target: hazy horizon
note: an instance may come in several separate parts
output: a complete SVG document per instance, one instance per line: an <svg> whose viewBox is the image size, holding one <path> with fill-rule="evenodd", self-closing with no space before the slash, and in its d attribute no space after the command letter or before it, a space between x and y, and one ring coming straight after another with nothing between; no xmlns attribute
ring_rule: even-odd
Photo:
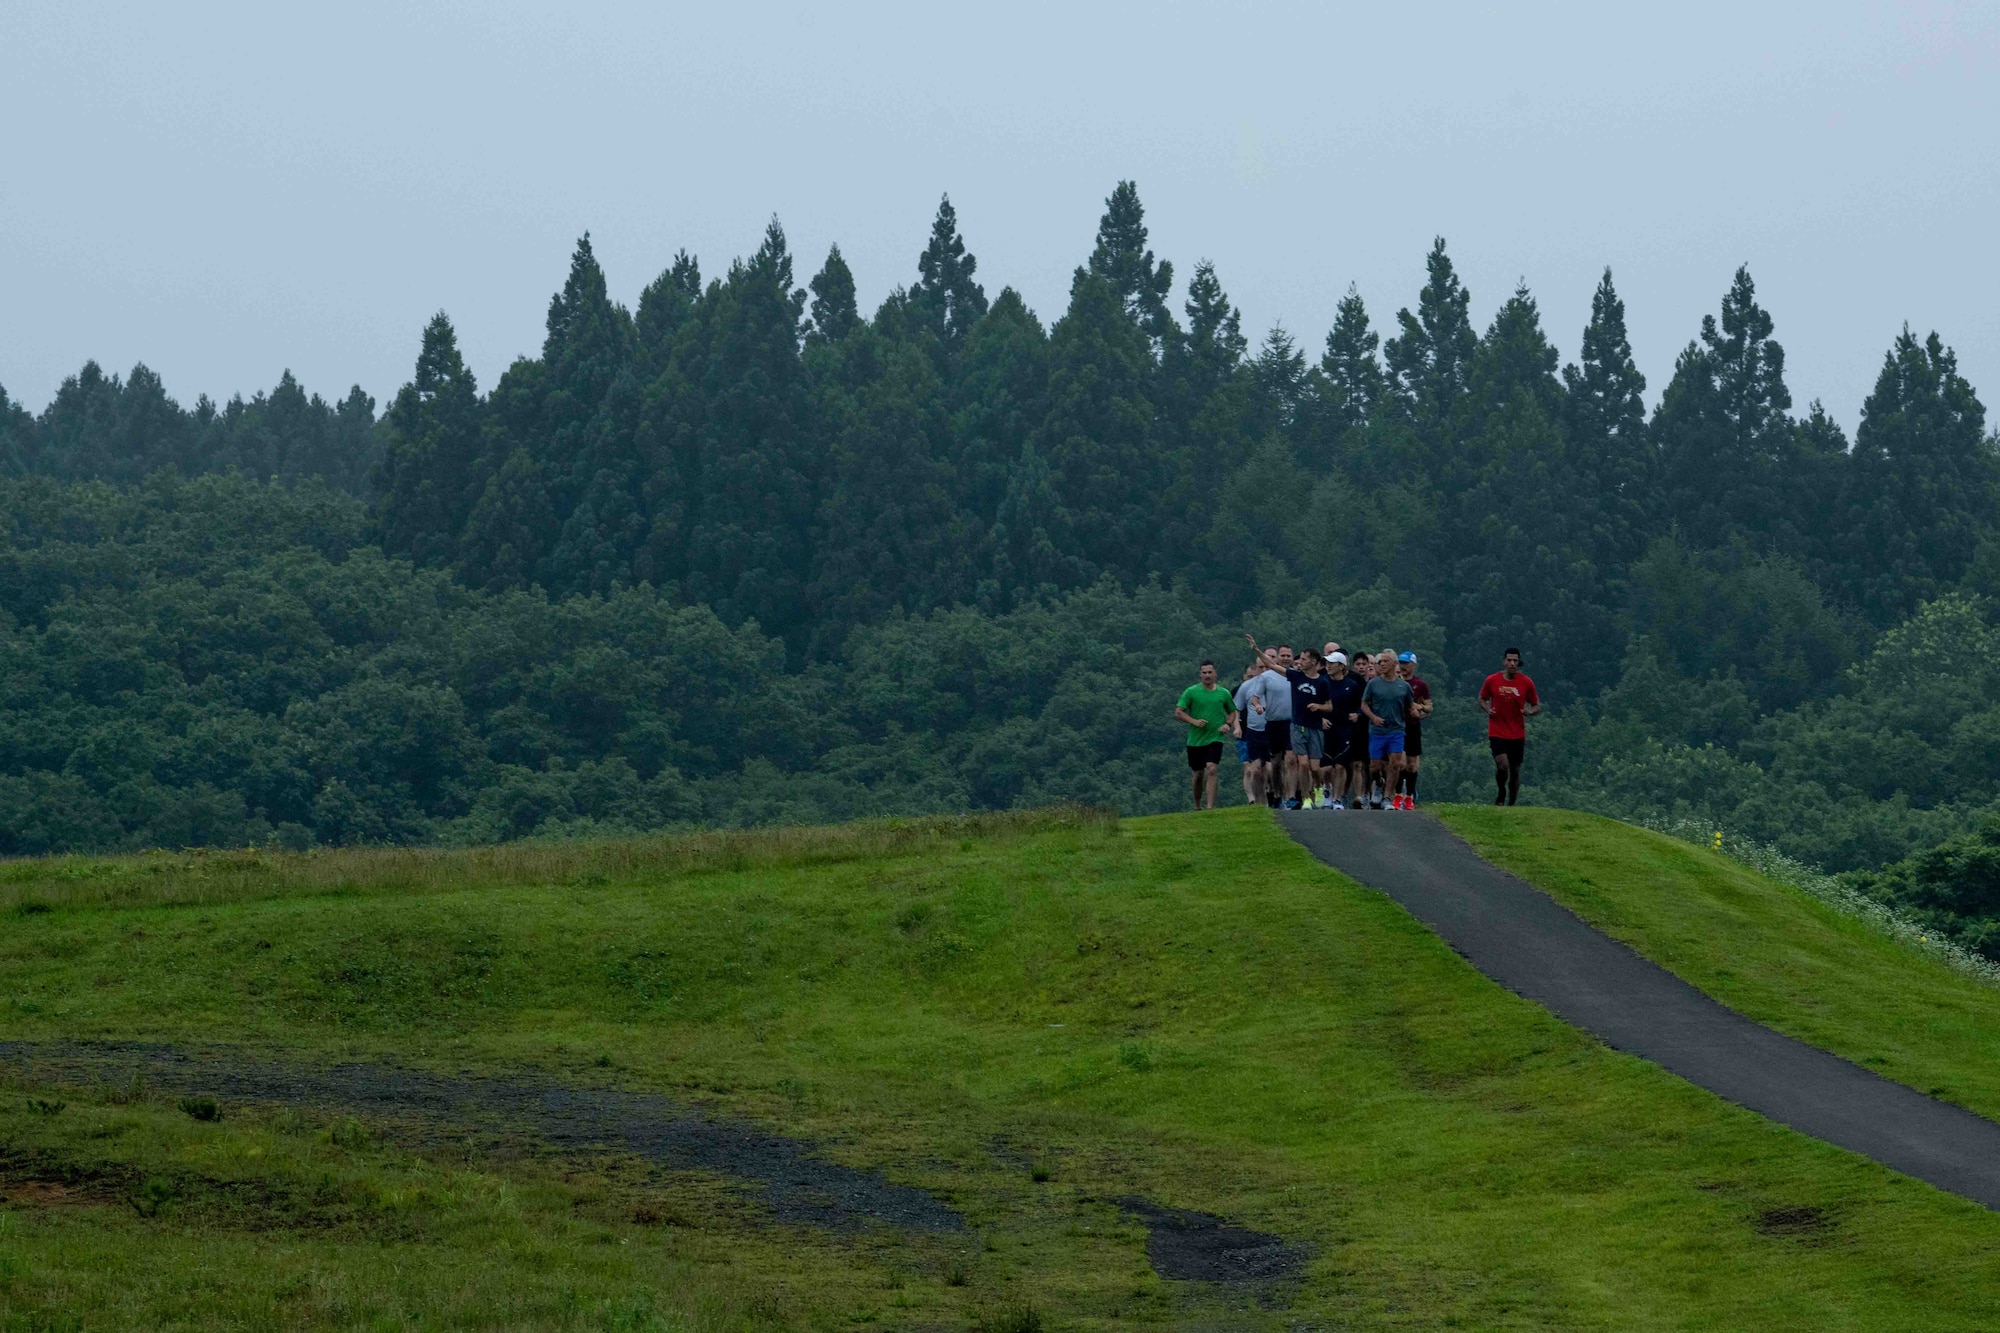
<svg viewBox="0 0 2000 1333"><path fill-rule="evenodd" d="M2000 12L1971 4L1831 5L1752 11L1705 6L1644 18L1567 5L1526 17L1453 6L1425 17L1290 6L1025 6L950 14L886 4L854 17L796 5L733 8L380 6L302 17L219 4L172 16L135 6L30 3L13 6L0 111L12 128L0 213L0 386L35 411L89 358L120 374L144 361L182 403L268 389L286 368L328 398L357 383L383 401L408 377L425 319L448 311L483 388L541 343L543 315L586 229L619 299L628 303L685 246L712 277L755 247L771 214L784 222L802 285L836 241L856 273L865 312L911 277L939 195L949 193L989 294L1014 285L1046 323L1058 318L1114 182L1137 181L1157 253L1176 264L1176 304L1197 259L1211 259L1254 341L1279 322L1316 358L1340 295L1354 281L1385 337L1423 283L1423 252L1442 233L1472 293L1479 327L1520 280L1536 294L1550 338L1572 358L1599 270L1613 268L1654 403L1678 354L1745 262L1776 322L1797 411L1817 397L1851 430L1887 346L1903 324L1942 336L1988 401L2000 393L1999 262L1986 242L2000 189Z"/></svg>

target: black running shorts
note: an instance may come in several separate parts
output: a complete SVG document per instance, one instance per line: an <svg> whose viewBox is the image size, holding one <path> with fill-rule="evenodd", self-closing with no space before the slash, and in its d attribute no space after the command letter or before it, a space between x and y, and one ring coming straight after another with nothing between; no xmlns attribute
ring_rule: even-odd
<svg viewBox="0 0 2000 1333"><path fill-rule="evenodd" d="M1265 731L1269 750L1267 758L1280 759L1291 752L1291 729L1292 725L1290 721L1268 720Z"/></svg>
<svg viewBox="0 0 2000 1333"><path fill-rule="evenodd" d="M1409 758L1421 757L1422 751L1422 739L1421 720L1413 715L1407 719L1405 728L1406 736L1404 754Z"/></svg>
<svg viewBox="0 0 2000 1333"><path fill-rule="evenodd" d="M1506 756L1511 767L1518 771L1523 763L1525 743L1525 738L1505 738L1489 736L1489 747L1495 757Z"/></svg>
<svg viewBox="0 0 2000 1333"><path fill-rule="evenodd" d="M1188 764L1191 771L1200 772L1210 765L1220 765L1223 745L1219 741L1203 745L1186 747Z"/></svg>

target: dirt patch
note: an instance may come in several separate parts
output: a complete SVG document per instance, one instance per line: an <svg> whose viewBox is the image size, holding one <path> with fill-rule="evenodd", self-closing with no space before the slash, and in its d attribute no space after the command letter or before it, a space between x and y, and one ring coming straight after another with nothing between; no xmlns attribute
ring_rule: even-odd
<svg viewBox="0 0 2000 1333"><path fill-rule="evenodd" d="M1233 1282L1262 1281L1289 1278L1300 1272L1308 1256L1303 1248L1288 1244L1282 1237L1238 1227L1215 1215L1166 1207L1132 1195L1115 1200L1119 1207L1143 1220L1148 1225L1147 1258L1160 1277L1179 1280Z"/></svg>
<svg viewBox="0 0 2000 1333"><path fill-rule="evenodd" d="M0 1206L27 1208L110 1206L127 1208L145 1218L169 1219L250 1231L324 1232L342 1230L381 1240L414 1240L422 1233L415 1219L382 1207L365 1191L333 1181L272 1178L229 1180L184 1170L144 1171L125 1164L73 1160L49 1153L0 1149Z"/></svg>
<svg viewBox="0 0 2000 1333"><path fill-rule="evenodd" d="M440 1074L373 1063L349 1063L312 1068L285 1065L235 1051L188 1051L164 1045L0 1042L0 1065L29 1076L83 1085L94 1082L129 1088L135 1076L166 1091L205 1094L229 1101L336 1110L375 1118L413 1120L470 1141L524 1135L558 1153L630 1153L666 1170L706 1170L749 1183L780 1222L848 1230L874 1221L925 1232L952 1232L964 1227L959 1214L926 1191L830 1161L809 1141L776 1135L745 1120L713 1116L659 1095L519 1079Z"/></svg>
<svg viewBox="0 0 2000 1333"><path fill-rule="evenodd" d="M1756 1223L1758 1231L1765 1235L1807 1239L1821 1238L1836 1226L1835 1218L1823 1208L1812 1205L1794 1205L1765 1208L1758 1213Z"/></svg>
<svg viewBox="0 0 2000 1333"><path fill-rule="evenodd" d="M64 1182L38 1179L14 1180L0 1179L0 1204L33 1208L52 1208L102 1201L80 1193Z"/></svg>

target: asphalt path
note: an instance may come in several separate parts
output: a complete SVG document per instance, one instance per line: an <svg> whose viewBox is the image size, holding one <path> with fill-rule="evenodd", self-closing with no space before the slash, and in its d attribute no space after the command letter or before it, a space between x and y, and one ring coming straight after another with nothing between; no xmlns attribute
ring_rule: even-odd
<svg viewBox="0 0 2000 1333"><path fill-rule="evenodd" d="M1487 976L1618 1049L1646 1058L1688 1081L1775 1121L1995 1209L2000 1209L2000 1124L1920 1094L1849 1061L1774 1031L1737 1013L1589 925L1534 887L1486 862L1437 820L1414 812L1298 811L1279 814L1286 832L1326 864L1395 900Z"/></svg>

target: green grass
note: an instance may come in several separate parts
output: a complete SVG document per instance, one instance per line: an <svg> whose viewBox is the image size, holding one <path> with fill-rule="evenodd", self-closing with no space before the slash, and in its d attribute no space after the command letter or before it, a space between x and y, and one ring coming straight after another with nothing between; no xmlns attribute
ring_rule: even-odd
<svg viewBox="0 0 2000 1333"><path fill-rule="evenodd" d="M1985 1329L2000 1310L2000 1216L1759 1119L1584 1037L1482 978L1388 900L1325 870L1254 810L1117 822L1079 813L741 836L728 846L677 839L486 852L268 856L200 883L201 859L9 866L17 907L0 922L0 1038L157 1040L317 1061L357 1057L650 1089L821 1140L836 1159L944 1193L968 1218L964 1234L832 1233L769 1224L726 1179L425 1139L401 1124L231 1104L198 1121L169 1094L98 1085L0 1089L0 1328L996 1328L1054 1328ZM1163 1281L1147 1267L1142 1229L1107 1201L1133 1192L1282 1234L1313 1253L1302 1281L1255 1293Z"/></svg>
<svg viewBox="0 0 2000 1333"><path fill-rule="evenodd" d="M1710 850L1605 818L1561 809L1439 807L1436 813L1485 857L1536 885L1581 916L1734 1009L1798 1038L1856 1061L1888 1077L1991 1118L2000 1119L2000 988L1966 976L1858 921Z"/></svg>

